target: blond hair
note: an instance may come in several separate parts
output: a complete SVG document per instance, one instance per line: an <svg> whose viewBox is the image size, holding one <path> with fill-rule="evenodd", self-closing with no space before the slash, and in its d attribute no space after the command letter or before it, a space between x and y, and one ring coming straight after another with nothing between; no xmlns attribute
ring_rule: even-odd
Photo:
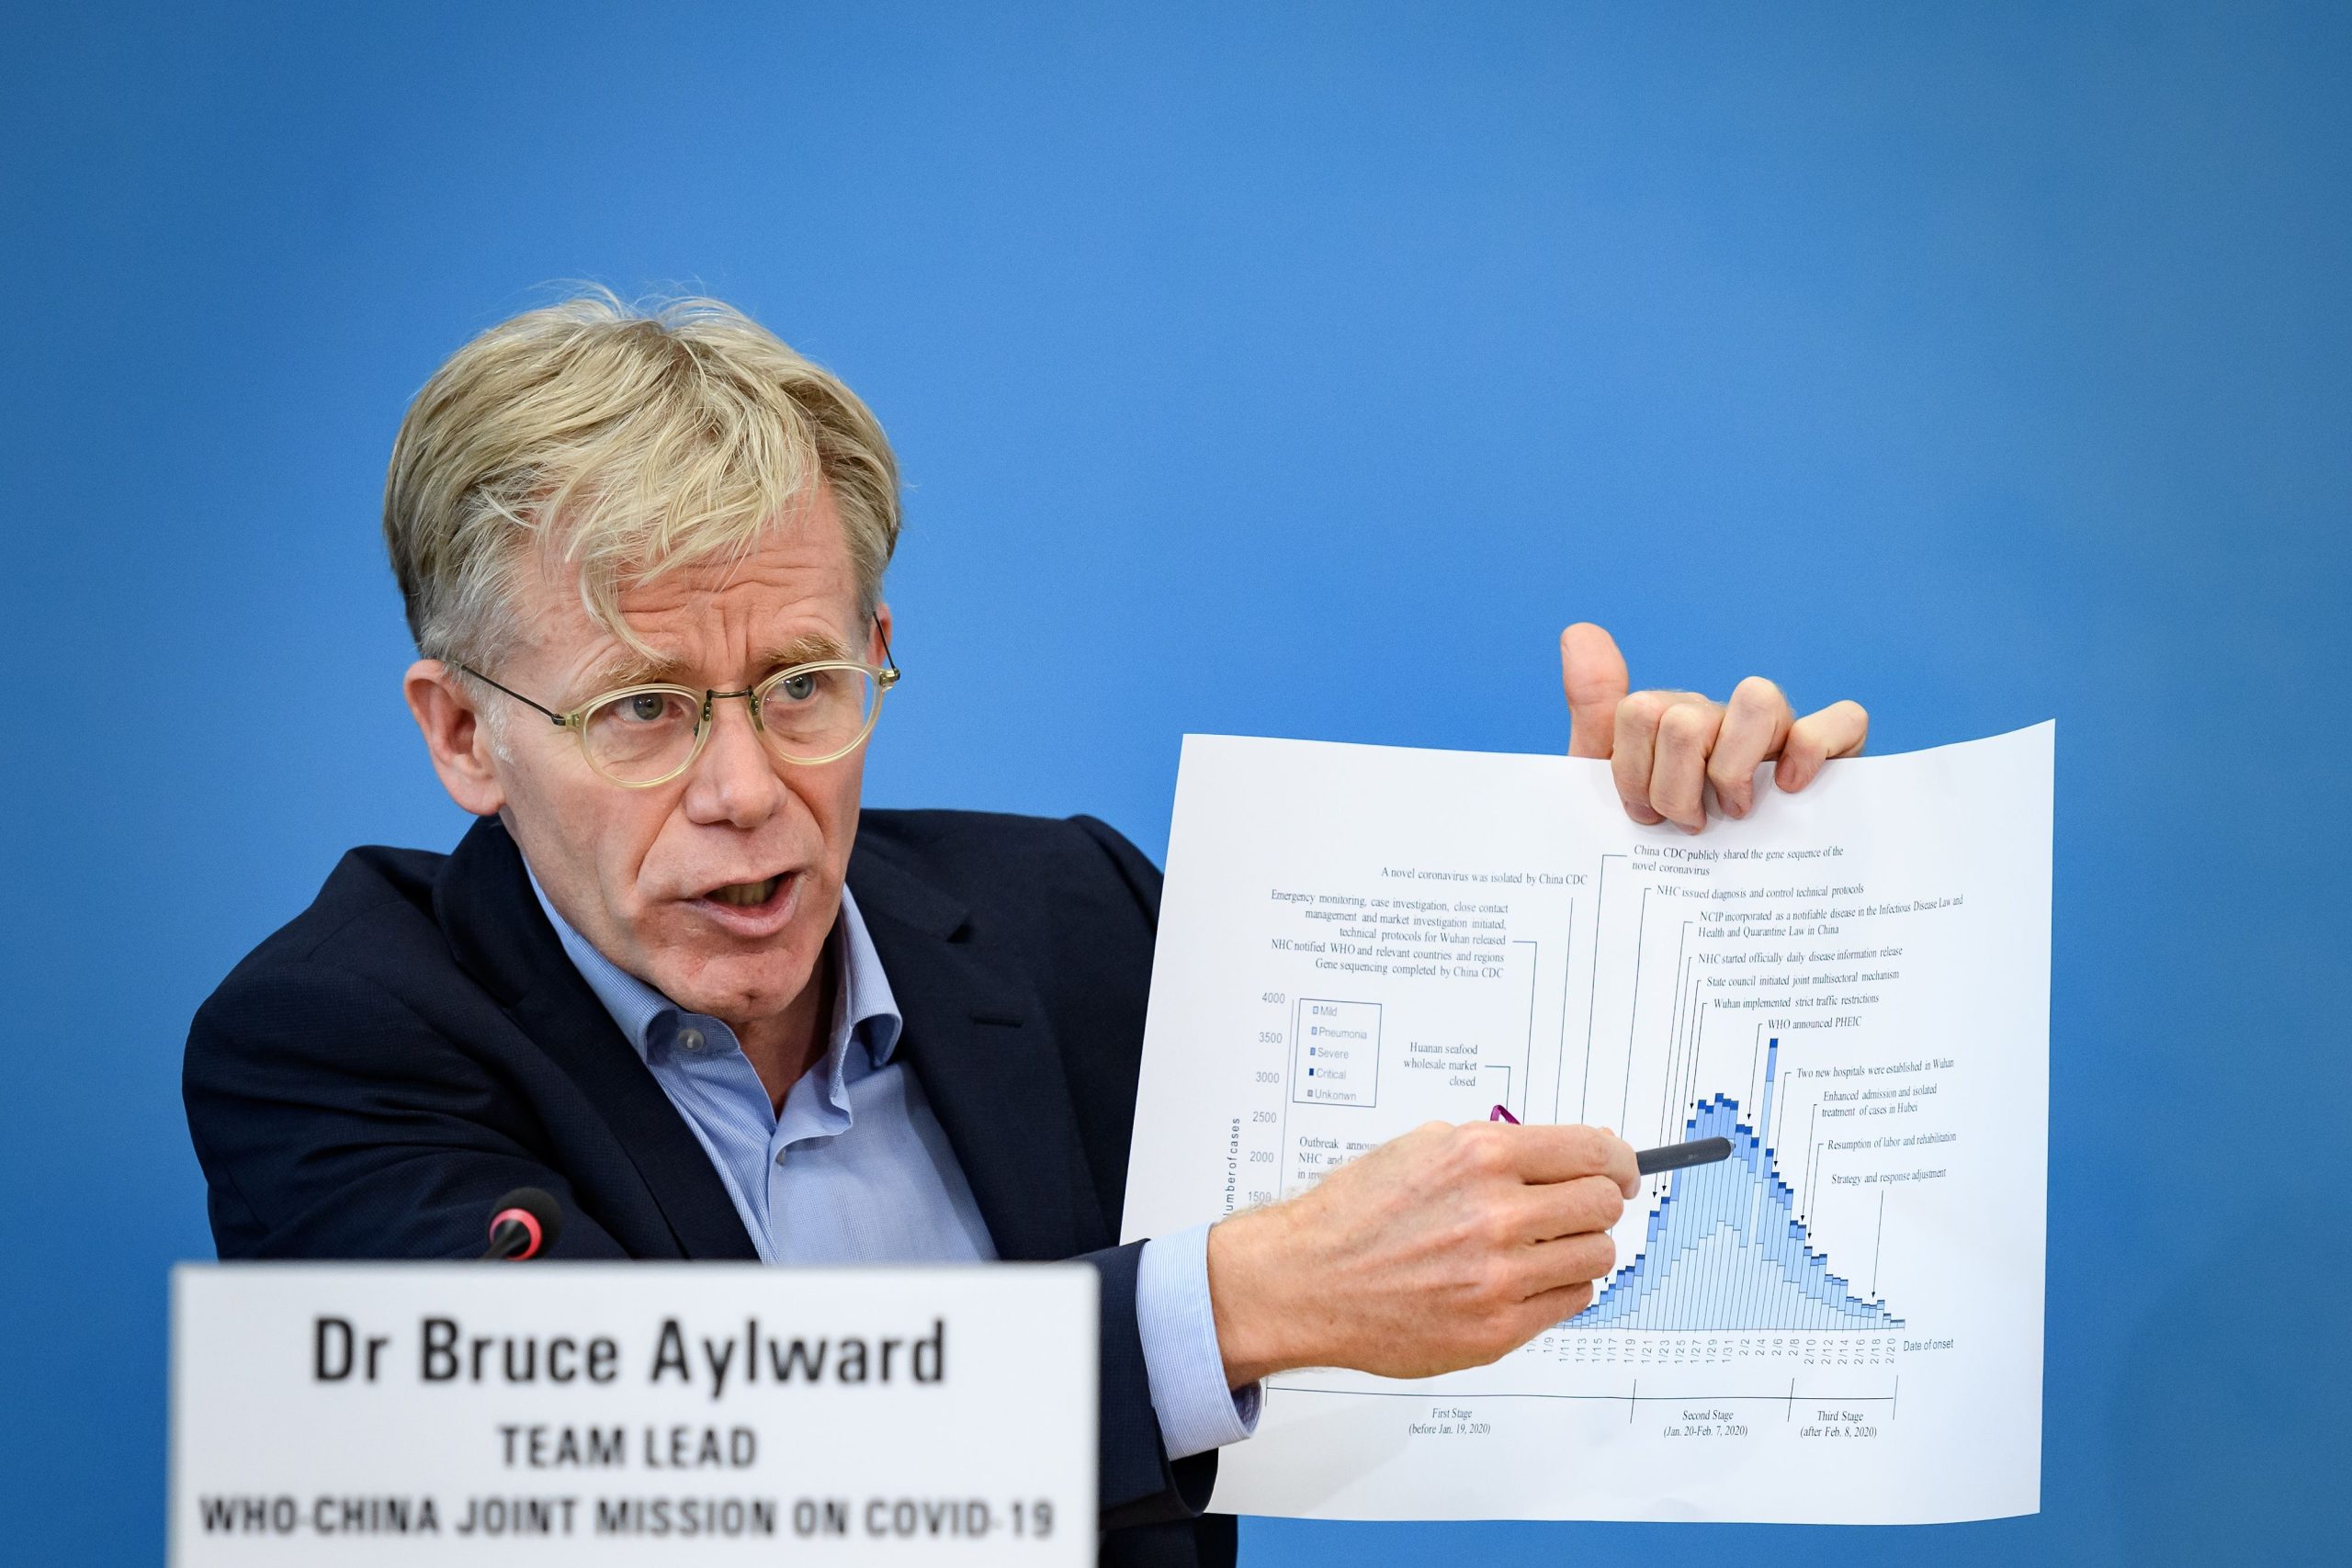
<svg viewBox="0 0 2352 1568"><path fill-rule="evenodd" d="M576 565L583 608L625 642L642 648L616 611L620 591L676 567L746 551L770 523L824 482L842 520L865 611L876 605L901 523L896 461L876 417L845 385L732 307L707 299L680 299L635 309L600 289L514 317L474 338L435 372L410 405L395 443L384 491L384 535L414 640L424 658L487 662L503 649L514 628L504 611L514 572L534 543L544 563Z"/></svg>

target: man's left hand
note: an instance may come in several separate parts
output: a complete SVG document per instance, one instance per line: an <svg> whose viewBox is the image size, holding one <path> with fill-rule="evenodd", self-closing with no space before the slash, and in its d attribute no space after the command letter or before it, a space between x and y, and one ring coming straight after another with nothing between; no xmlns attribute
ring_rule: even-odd
<svg viewBox="0 0 2352 1568"><path fill-rule="evenodd" d="M1860 754L1867 739L1868 714L1858 703L1843 700L1799 718L1776 683L1758 675L1743 679L1724 704L1697 693L1662 690L1631 691L1627 663L1608 631L1595 625L1578 622L1561 633L1563 683L1571 716L1570 756L1610 760L1616 787L1631 818L1647 826L1668 820L1693 834L1703 829L1709 784L1724 815L1739 819L1752 811L1755 773L1761 763L1774 761L1773 783L1784 793L1804 789L1828 760Z"/></svg>

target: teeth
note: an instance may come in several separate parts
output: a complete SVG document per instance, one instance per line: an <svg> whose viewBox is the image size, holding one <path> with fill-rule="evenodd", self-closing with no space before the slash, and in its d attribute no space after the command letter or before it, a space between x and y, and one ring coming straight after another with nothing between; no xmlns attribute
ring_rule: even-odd
<svg viewBox="0 0 2352 1568"><path fill-rule="evenodd" d="M774 896L783 879L778 875L763 881L726 886L714 890L707 896L715 901L737 907L750 908L763 904Z"/></svg>

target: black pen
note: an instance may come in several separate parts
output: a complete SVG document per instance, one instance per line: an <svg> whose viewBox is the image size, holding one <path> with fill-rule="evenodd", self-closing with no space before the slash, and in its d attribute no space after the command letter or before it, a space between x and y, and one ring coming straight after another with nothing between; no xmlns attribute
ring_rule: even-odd
<svg viewBox="0 0 2352 1568"><path fill-rule="evenodd" d="M1637 1169L1645 1176L1719 1161L1729 1157L1733 1149L1732 1140L1724 1137L1715 1136L1641 1151L1636 1154Z"/></svg>
<svg viewBox="0 0 2352 1568"><path fill-rule="evenodd" d="M1637 1169L1641 1175L1646 1176L1723 1160L1731 1156L1733 1145L1730 1139L1717 1136L1639 1151L1636 1156ZM1517 1124L1519 1120L1503 1105L1496 1104L1490 1112L1489 1120Z"/></svg>

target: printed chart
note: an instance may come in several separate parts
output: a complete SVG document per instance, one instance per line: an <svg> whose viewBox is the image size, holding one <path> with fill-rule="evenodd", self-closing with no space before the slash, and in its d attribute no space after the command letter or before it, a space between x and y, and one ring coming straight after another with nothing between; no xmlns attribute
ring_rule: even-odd
<svg viewBox="0 0 2352 1568"><path fill-rule="evenodd" d="M1272 1379L1259 1435L1223 1455L1216 1507L1301 1517L1700 1518L1864 1523L1989 1517L2038 1507L2045 1177L2052 726L1985 741L1837 765L1797 797L1758 784L1759 811L1694 837L1627 820L1600 762L1218 738L1188 737L1180 783L1130 1175L1125 1232L1143 1237L1298 1192L1374 1145L1431 1119L1583 1122L1613 1127L1639 1146L1724 1135L1733 1157L1649 1179L1616 1232L1620 1261L1588 1308L1493 1366L1408 1383L1332 1370Z"/></svg>

